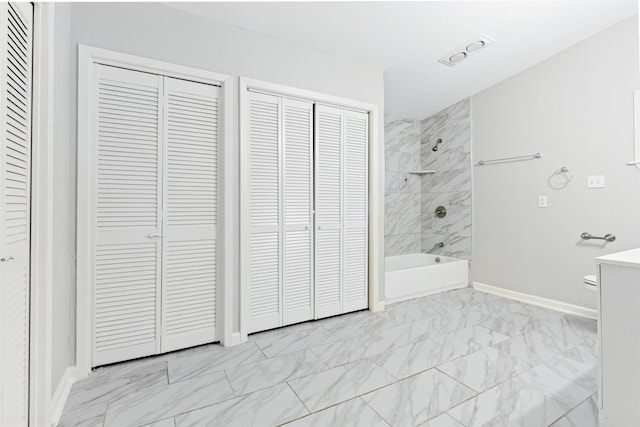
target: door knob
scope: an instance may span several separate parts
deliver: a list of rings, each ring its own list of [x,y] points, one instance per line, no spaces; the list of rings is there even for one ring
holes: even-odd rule
[[[149,238],[161,238],[165,236],[162,234],[155,233],[151,233],[146,236]]]
[[[0,258],[0,262],[4,263],[7,262],[14,260],[14,257],[12,256],[8,256],[10,257],[6,257]]]

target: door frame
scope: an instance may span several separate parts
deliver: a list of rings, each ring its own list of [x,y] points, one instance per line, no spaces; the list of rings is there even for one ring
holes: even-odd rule
[[[225,231],[225,225],[232,217],[232,195],[231,180],[226,179],[232,167],[232,148],[229,144],[232,140],[233,114],[232,76],[222,74],[79,44],[78,49],[78,130],[77,225],[77,288],[76,355],[77,377],[83,377],[90,373],[92,362],[92,280],[93,267],[92,263],[93,233],[88,232],[91,228],[93,207],[92,170],[93,148],[89,142],[92,136],[91,115],[91,95],[95,79],[94,71],[96,63],[216,85],[221,86],[222,98],[222,115],[219,138],[219,177],[218,198],[221,202],[223,208],[218,210],[218,259],[217,325],[220,342],[224,345],[231,343],[232,313],[231,307],[233,294],[232,282],[232,259],[225,249],[230,247],[231,233]]]
[[[33,36],[32,112],[31,167],[31,239],[30,262],[30,330],[29,344],[30,350],[29,371],[29,426],[49,425],[52,420],[52,315],[53,228],[53,201],[54,189],[53,184],[54,102],[54,27],[55,3],[34,2]]]
[[[368,205],[368,307],[371,312],[385,310],[381,292],[384,281],[384,226],[383,222],[384,208],[384,150],[379,141],[379,110],[377,105],[268,82],[239,76],[238,88],[239,92],[239,106],[240,142],[239,146],[240,168],[240,242],[239,330],[241,343],[248,341],[250,308],[249,291],[249,267],[247,261],[249,257],[248,243],[249,233],[249,216],[248,207],[249,199],[248,176],[249,172],[248,149],[248,91],[252,91],[281,96],[366,112],[369,114]]]

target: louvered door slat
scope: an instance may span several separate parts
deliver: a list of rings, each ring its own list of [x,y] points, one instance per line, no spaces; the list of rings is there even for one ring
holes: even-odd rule
[[[32,40],[33,4],[1,3],[0,9],[0,124],[0,258],[6,258],[4,262],[0,261],[0,425],[21,427],[28,425],[29,363],[29,348],[30,224],[31,127],[32,63]]]
[[[312,121],[313,107],[311,103],[284,98],[282,102],[282,136],[281,145],[283,149],[282,163],[283,179],[282,194],[284,211],[281,237],[283,242],[282,326],[307,320],[313,318],[312,241],[312,178],[313,174],[312,161]]]
[[[366,308],[368,304],[367,243],[367,214],[368,176],[367,172],[368,144],[368,114],[350,111],[344,111],[344,197],[344,240],[343,311],[348,312]]]
[[[217,341],[216,313],[217,309],[217,218],[219,87],[165,77],[164,82],[164,103],[165,107],[164,124],[164,249],[161,352]]]
[[[320,318],[340,314],[342,310],[342,217],[343,177],[342,170],[343,160],[342,156],[343,138],[342,109],[319,105],[316,107],[315,128],[315,177],[316,229],[315,240],[315,317]]]
[[[94,344],[93,365],[99,365],[154,354],[159,351],[159,339],[161,267],[161,246],[159,240],[147,237],[152,233],[159,233],[161,229],[161,161],[162,155],[160,118],[161,108],[162,78],[154,75],[96,64],[95,111],[94,123],[96,161],[94,223],[96,240],[94,251],[94,320],[93,324]]]
[[[254,332],[281,326],[281,314],[282,288],[281,271],[282,251],[280,235],[281,211],[280,129],[281,115],[280,99],[275,96],[253,93],[249,93],[248,122],[248,186],[249,192],[248,196],[249,236],[246,242],[248,246],[248,277],[250,321],[249,331]]]

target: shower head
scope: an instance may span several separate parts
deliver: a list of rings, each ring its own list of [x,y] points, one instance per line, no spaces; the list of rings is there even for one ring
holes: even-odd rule
[[[437,152],[438,150],[438,145],[442,143],[442,139],[440,137],[436,142],[436,143],[432,149],[433,152]]]

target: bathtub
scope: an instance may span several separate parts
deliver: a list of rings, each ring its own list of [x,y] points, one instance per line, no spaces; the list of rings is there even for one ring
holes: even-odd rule
[[[469,271],[468,261],[449,257],[419,253],[385,257],[385,299],[386,303],[398,302],[452,289],[467,287]]]

